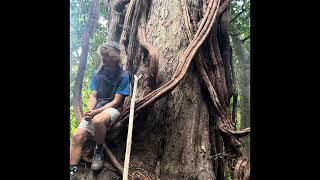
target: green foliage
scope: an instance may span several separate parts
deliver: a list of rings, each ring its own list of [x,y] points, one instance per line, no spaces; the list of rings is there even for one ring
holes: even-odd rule
[[[77,121],[74,114],[72,106],[73,102],[73,88],[78,69],[80,59],[81,49],[81,39],[87,23],[90,11],[92,0],[70,0],[70,130],[72,135],[77,127]],[[99,45],[105,42],[107,35],[107,30],[105,24],[105,20],[107,16],[105,8],[103,1],[100,1],[99,10],[99,15],[97,25],[95,32],[91,36],[89,42],[89,49],[87,62],[86,69],[84,76],[82,88],[82,93],[83,111],[86,112],[87,110],[87,102],[90,94],[89,85],[92,75],[97,68],[100,62],[96,52]]]
[[[71,138],[74,133],[76,129],[77,125],[78,124],[76,119],[74,113],[72,106],[70,106],[70,137],[71,135]]]
[[[225,175],[225,180],[232,180],[231,177],[231,173],[229,169],[227,163],[225,166],[224,177]]]
[[[231,1],[231,22],[230,20],[231,26],[231,33],[234,33],[234,29],[233,31],[232,28],[238,28],[236,29],[240,32],[239,37],[240,35],[240,39],[244,39],[248,37],[250,37],[250,0],[233,0],[235,1]],[[244,45],[248,51],[249,53],[250,51],[250,38],[248,38],[244,43]]]
[[[240,95],[238,95],[237,99],[236,114],[236,130],[239,130],[240,129],[241,121],[241,117],[239,105],[240,101]],[[234,96],[233,95],[230,99],[230,103],[229,108],[232,113],[233,107],[233,100]]]
[[[233,35],[237,35],[240,39],[244,40],[242,39],[248,38],[247,40],[243,42],[243,46],[249,53],[250,51],[250,0],[235,0],[230,2],[231,9],[230,7],[231,12],[230,23],[230,34]],[[236,79],[237,80],[236,84],[238,91],[238,93],[240,90],[240,86],[239,81],[240,77],[243,72],[240,72],[240,67],[239,69],[240,64],[239,59],[236,54],[237,53],[232,53],[233,57],[234,67]],[[236,130],[240,130],[241,119],[240,106],[241,98],[240,93],[239,93],[238,94],[238,103],[236,113]],[[232,104],[231,103],[230,108],[232,108]],[[232,47],[235,48],[237,47]]]
[[[84,83],[83,86],[84,86],[82,90],[82,91],[83,111],[86,112],[88,110],[86,105],[88,101],[90,93],[91,93],[91,90],[89,90],[87,83]],[[71,137],[74,133],[76,128],[77,128],[78,124],[76,119],[75,116],[72,105],[70,107],[70,131]]]

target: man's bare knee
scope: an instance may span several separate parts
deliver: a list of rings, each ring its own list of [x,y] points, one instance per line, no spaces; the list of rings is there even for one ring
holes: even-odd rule
[[[81,130],[82,131],[76,131],[72,138],[73,143],[79,145],[83,144],[83,143],[86,138],[86,134],[87,136],[86,132]]]
[[[95,116],[94,117],[92,120],[92,125],[95,127],[100,126],[104,124],[109,121],[110,121],[110,116],[108,114],[104,113],[103,114],[101,113]]]
[[[103,119],[102,119],[98,117],[94,117],[92,120],[92,124],[94,127],[101,126],[99,125],[103,124]]]

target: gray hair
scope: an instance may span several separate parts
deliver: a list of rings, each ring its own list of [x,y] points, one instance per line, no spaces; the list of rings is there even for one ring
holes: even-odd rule
[[[107,42],[99,46],[98,50],[97,52],[100,57],[101,57],[107,53],[112,56],[118,55],[116,56],[118,56],[120,52],[120,48],[118,43],[111,41],[109,42]]]
[[[113,59],[118,60],[118,64],[122,69],[122,65],[120,61],[120,47],[118,43],[113,41],[107,41],[107,42],[103,44],[98,47],[97,53],[100,57],[101,58],[106,54],[108,53],[111,56],[116,58]],[[102,63],[101,63],[98,68],[97,71],[99,71],[102,67],[103,66]]]

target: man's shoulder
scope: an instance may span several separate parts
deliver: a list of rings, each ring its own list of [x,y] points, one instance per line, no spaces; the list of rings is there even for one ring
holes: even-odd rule
[[[129,79],[129,75],[128,71],[123,70],[121,73],[121,80],[125,79]]]
[[[119,83],[123,85],[125,84],[129,84],[130,79],[129,78],[129,73],[126,71],[122,71],[118,82]]]

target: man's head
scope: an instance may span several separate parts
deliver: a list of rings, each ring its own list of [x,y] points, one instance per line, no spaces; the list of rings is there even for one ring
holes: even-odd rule
[[[110,41],[112,42],[107,42],[99,46],[98,50],[97,52],[99,56],[100,56],[102,61],[104,65],[108,65],[121,62],[120,61],[119,55],[120,53],[120,49],[118,43],[114,42]]]

